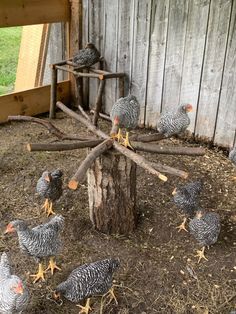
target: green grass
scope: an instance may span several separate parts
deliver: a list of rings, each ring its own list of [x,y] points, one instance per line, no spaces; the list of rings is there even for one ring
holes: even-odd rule
[[[8,28],[0,28],[0,94],[6,93],[12,90],[15,82],[18,57],[21,39],[22,27],[10,27]]]

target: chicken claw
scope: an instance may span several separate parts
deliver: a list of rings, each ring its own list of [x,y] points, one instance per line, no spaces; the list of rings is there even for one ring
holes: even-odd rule
[[[90,298],[88,298],[86,302],[85,306],[79,305],[75,305],[81,308],[80,312],[78,313],[80,314],[85,313],[83,314],[88,314],[91,309],[92,311],[92,308],[90,306]]]
[[[194,256],[199,257],[198,262],[199,264],[202,258],[203,259],[204,259],[208,261],[209,260],[205,257],[204,253],[205,249],[205,247],[203,247],[202,250],[197,250],[197,254]]]
[[[39,263],[38,273],[34,275],[30,275],[31,277],[35,277],[34,281],[32,282],[35,283],[39,280],[42,279],[42,281],[45,281],[44,275],[45,271],[43,269],[42,263]]]
[[[49,265],[45,271],[51,270],[51,274],[53,275],[54,274],[54,270],[57,269],[57,270],[61,270],[61,268],[59,268],[56,264],[56,262],[55,262],[53,257],[50,257],[49,264]]]
[[[129,132],[126,132],[126,136],[124,140],[123,145],[127,148],[128,147],[132,149],[133,151],[134,149],[131,144],[129,140]]]
[[[187,219],[188,218],[184,218],[183,222],[178,226],[175,228],[179,229],[178,232],[180,232],[182,230],[186,231],[187,233],[188,231],[185,226]]]

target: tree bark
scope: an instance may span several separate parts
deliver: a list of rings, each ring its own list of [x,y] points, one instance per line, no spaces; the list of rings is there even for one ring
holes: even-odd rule
[[[87,173],[88,181],[88,192],[89,198],[90,218],[95,228],[96,229],[107,234],[127,234],[131,232],[135,229],[137,221],[136,204],[136,164],[128,158],[117,152],[110,150],[96,159],[94,163]]]

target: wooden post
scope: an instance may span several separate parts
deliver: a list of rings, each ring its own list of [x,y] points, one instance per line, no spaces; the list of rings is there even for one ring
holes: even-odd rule
[[[53,65],[51,69],[51,80],[50,103],[50,112],[49,117],[50,119],[54,119],[55,118],[55,114],[57,98],[57,70],[55,66]]]
[[[120,77],[119,80],[119,98],[124,97],[124,89],[125,81],[125,77],[123,76],[124,77]]]
[[[127,234],[133,231],[136,226],[137,221],[136,202],[136,164],[128,158],[117,152],[110,150],[96,159],[94,163],[87,173],[88,181],[89,209],[90,207],[90,218],[95,228],[100,231],[109,234]]]
[[[93,120],[93,124],[96,126],[97,126],[97,122],[99,117],[99,114],[101,110],[102,100],[102,96],[105,85],[105,80],[100,80],[100,81],[97,97],[95,107]]]

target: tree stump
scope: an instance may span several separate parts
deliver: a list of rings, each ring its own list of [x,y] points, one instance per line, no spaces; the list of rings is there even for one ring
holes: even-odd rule
[[[127,234],[133,231],[136,226],[137,221],[136,202],[136,164],[132,161],[114,150],[110,150],[98,158],[87,173],[88,181],[88,190],[90,214],[90,218],[96,230],[109,234]]]

